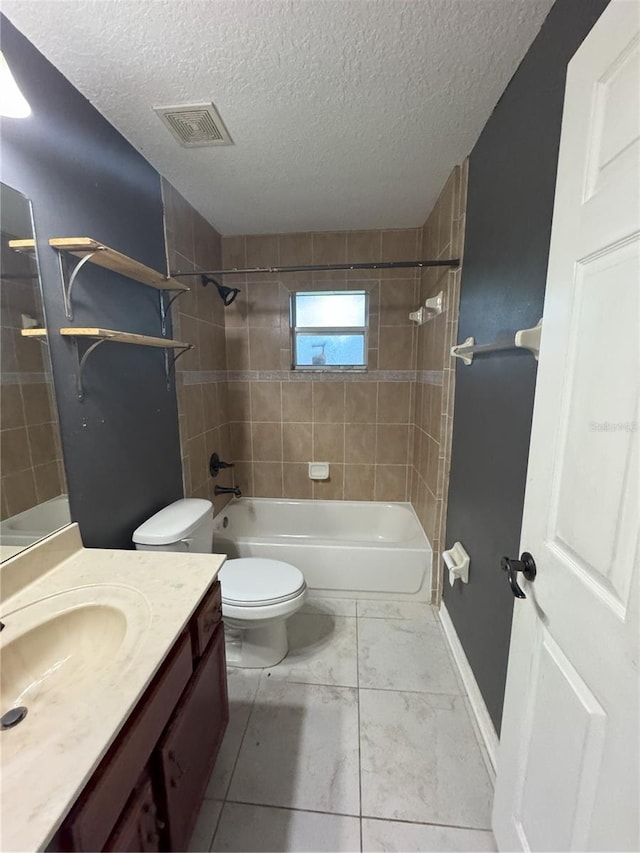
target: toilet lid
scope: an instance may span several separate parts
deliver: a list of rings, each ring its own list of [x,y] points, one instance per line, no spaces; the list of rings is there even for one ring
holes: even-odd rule
[[[226,561],[218,575],[222,589],[222,603],[237,604],[248,607],[279,603],[296,597],[306,586],[302,573],[292,565],[281,561],[258,558],[240,558]]]

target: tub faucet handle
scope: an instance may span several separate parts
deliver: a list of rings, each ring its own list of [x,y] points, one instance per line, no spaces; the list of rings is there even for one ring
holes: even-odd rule
[[[211,477],[216,477],[221,470],[229,468],[234,467],[234,463],[229,463],[221,460],[218,454],[215,452],[210,456],[209,468]]]

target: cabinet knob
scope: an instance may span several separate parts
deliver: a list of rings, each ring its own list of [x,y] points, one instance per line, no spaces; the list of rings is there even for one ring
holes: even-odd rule
[[[180,765],[178,761],[174,752],[169,750],[168,757],[169,759],[178,771],[178,775],[176,781],[184,776],[184,771]]]

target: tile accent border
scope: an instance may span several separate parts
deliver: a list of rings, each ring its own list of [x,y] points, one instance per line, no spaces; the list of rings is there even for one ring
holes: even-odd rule
[[[444,370],[418,370],[416,373],[415,381],[422,384],[435,385],[440,386],[444,384]]]
[[[416,380],[416,372],[412,370],[371,370],[364,372],[337,371],[333,372],[327,371],[294,371],[290,370],[258,371],[249,370],[241,371],[234,371],[230,370],[227,374],[228,381],[272,381],[295,382],[380,382],[411,382]]]
[[[223,370],[215,371],[182,371],[180,374],[184,385],[190,385],[213,384],[213,383],[227,381],[227,371]]]
[[[433,385],[444,385],[443,370],[418,371],[408,370],[372,370],[365,372],[325,372],[278,370],[270,371],[222,371],[196,371],[188,370],[180,372],[185,385],[209,384],[224,381],[281,381],[288,382],[313,381],[360,382],[364,381],[379,382],[416,382]]]
[[[19,385],[42,384],[53,383],[53,378],[51,372],[2,372],[0,375],[2,385]]]
[[[487,768],[494,784],[496,774],[499,739],[476,680],[452,621],[443,600],[440,602],[439,615],[446,639],[456,664],[462,681],[468,695],[470,705],[490,762]]]

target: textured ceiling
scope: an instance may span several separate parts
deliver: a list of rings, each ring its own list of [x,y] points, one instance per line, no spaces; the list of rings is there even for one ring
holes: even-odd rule
[[[482,128],[552,5],[553,0],[94,0],[3,0],[3,12],[136,148],[223,234],[420,226],[424,222],[450,170],[469,153]],[[230,147],[182,149],[151,110],[153,106],[214,101],[236,145]]]

